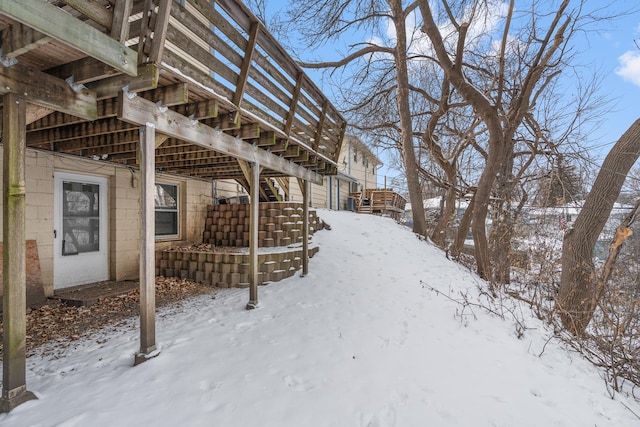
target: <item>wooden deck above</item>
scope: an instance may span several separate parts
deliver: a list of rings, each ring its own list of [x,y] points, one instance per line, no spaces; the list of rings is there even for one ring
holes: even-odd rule
[[[361,213],[369,213],[386,214],[396,219],[404,212],[406,201],[404,197],[392,190],[393,189],[367,189],[363,192],[350,193],[350,197],[355,198],[355,204],[356,212]]]
[[[0,93],[14,93],[29,102],[27,117],[27,147],[86,157],[138,167],[139,126],[150,123],[157,127],[155,162],[156,170],[211,179],[246,179],[247,162],[259,162],[262,177],[293,176],[319,182],[322,175],[337,173],[336,164],[346,126],[345,120],[250,11],[238,0],[63,0],[1,0],[0,5],[0,30],[2,34],[2,63],[0,67]]]

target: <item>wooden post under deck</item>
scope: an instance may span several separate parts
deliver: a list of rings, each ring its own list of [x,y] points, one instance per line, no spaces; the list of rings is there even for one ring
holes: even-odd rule
[[[9,93],[3,96],[2,128],[3,146],[3,272],[3,371],[2,394],[0,398],[0,412],[8,412],[17,406],[37,397],[26,389],[26,262],[25,217],[26,195],[25,164],[26,129],[26,102],[24,98]]]
[[[256,162],[251,162],[250,191],[250,219],[249,246],[250,268],[250,296],[246,308],[251,309],[257,308],[259,303],[258,298],[258,274],[259,270],[258,259],[258,226],[259,204],[259,185],[260,165]]]
[[[155,326],[155,204],[154,200],[155,188],[155,126],[148,124],[140,128],[139,152],[140,156],[141,217],[140,260],[139,280],[140,284],[140,350],[135,356],[134,365],[137,365],[158,354],[156,345]]]
[[[302,278],[308,274],[309,256],[308,245],[309,247],[309,205],[310,199],[310,183],[308,180],[304,180],[303,201],[303,222],[302,255]]]

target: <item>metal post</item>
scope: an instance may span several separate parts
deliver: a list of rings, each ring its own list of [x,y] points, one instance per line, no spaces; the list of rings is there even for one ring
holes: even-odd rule
[[[250,180],[250,227],[249,246],[250,268],[250,290],[249,301],[246,306],[248,310],[257,308],[259,304],[258,297],[258,279],[259,275],[258,254],[258,226],[259,204],[259,185],[260,165],[256,162],[250,164],[251,169]]]
[[[139,364],[158,354],[156,345],[155,326],[155,203],[154,199],[155,189],[155,127],[149,123],[140,128],[139,152],[140,158],[140,204],[141,212],[140,235],[140,265],[139,269],[140,293],[140,351],[135,356],[134,366]]]
[[[26,124],[26,102],[23,98],[10,93],[3,96],[2,130],[3,144],[3,229],[4,242],[3,247],[3,372],[2,395],[0,399],[0,412],[8,412],[17,406],[37,397],[26,389],[26,237],[25,217],[26,195],[25,164]]]
[[[308,274],[309,254],[308,250],[309,242],[309,210],[310,188],[310,182],[307,180],[304,181],[303,199],[303,228],[302,251],[302,278]]]

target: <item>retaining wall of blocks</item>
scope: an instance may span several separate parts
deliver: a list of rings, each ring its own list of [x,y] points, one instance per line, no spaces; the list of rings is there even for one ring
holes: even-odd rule
[[[205,229],[203,233],[203,243],[221,247],[210,251],[175,249],[169,249],[156,252],[156,275],[181,278],[220,287],[249,287],[250,263],[248,250],[229,249],[229,247],[247,248],[249,244],[249,204],[230,204],[208,206]],[[280,247],[278,251],[258,253],[259,268],[258,281],[260,285],[278,281],[291,276],[302,266],[302,247],[303,207],[301,203],[285,202],[271,202],[259,204],[258,247]],[[318,227],[319,220],[315,210],[309,210],[309,234],[313,233]],[[309,247],[309,258],[316,254],[319,247]]]
[[[250,271],[249,253],[210,252],[198,251],[189,252],[177,250],[156,251],[156,275],[161,275],[167,277],[177,277],[220,287],[248,287]],[[258,262],[259,266],[258,281],[260,285],[278,281],[293,275],[302,266],[302,247],[282,248],[282,251],[258,254]],[[309,247],[309,256],[311,257],[317,253],[319,247]]]
[[[286,202],[259,203],[258,247],[274,247],[287,246],[293,243],[298,243],[302,242],[303,208],[302,203]],[[249,224],[250,204],[227,204],[208,206],[205,229],[203,233],[203,243],[226,247],[249,247]],[[318,219],[315,210],[309,210],[309,233],[312,234],[317,228]]]

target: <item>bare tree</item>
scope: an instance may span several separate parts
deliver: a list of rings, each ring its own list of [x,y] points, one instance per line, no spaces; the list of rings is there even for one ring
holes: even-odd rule
[[[581,11],[580,7],[569,9],[570,0],[564,0],[552,11],[548,10],[549,5],[535,2],[519,16],[515,16],[515,1],[511,0],[504,14],[504,22],[499,47],[493,46],[493,52],[474,52],[470,51],[470,30],[486,19],[493,3],[480,0],[457,2],[455,11],[447,0],[439,1],[441,15],[435,14],[433,3],[426,0],[418,0],[423,19],[423,30],[429,39],[435,56],[446,77],[465,100],[471,104],[487,128],[488,140],[486,165],[478,182],[472,221],[472,228],[478,272],[483,278],[509,281],[504,268],[497,268],[499,275],[491,277],[493,263],[510,258],[494,251],[493,257],[489,250],[486,232],[486,221],[492,194],[501,202],[496,205],[494,226],[506,228],[495,230],[496,242],[492,245],[508,251],[510,246],[509,226],[511,209],[510,201],[517,184],[515,165],[516,148],[519,141],[526,143],[541,138],[536,125],[525,127],[527,121],[533,122],[531,112],[569,58],[567,44],[575,29],[574,25]],[[530,137],[521,138],[527,131]],[[511,40],[513,29],[516,40]],[[534,154],[538,148],[532,147]]]
[[[576,335],[581,334],[590,322],[598,301],[599,289],[603,287],[602,283],[598,286],[597,276],[593,260],[593,254],[596,242],[609,216],[629,171],[640,156],[640,120],[637,120],[621,137],[606,157],[598,175],[572,228],[565,236],[563,245],[561,282],[557,302],[563,324],[567,329]]]
[[[421,188],[416,158],[410,103],[410,92],[407,50],[407,16],[418,6],[414,4],[404,8],[401,0],[375,0],[367,2],[352,0],[345,1],[329,0],[320,2],[309,0],[295,0],[290,11],[290,22],[295,22],[310,46],[336,39],[342,35],[360,29],[366,29],[370,34],[379,33],[378,27],[383,27],[389,22],[393,24],[395,38],[377,41],[372,38],[354,46],[352,52],[335,61],[301,62],[304,68],[342,69],[357,63],[359,69],[350,77],[353,82],[362,83],[369,82],[372,77],[381,78],[374,83],[381,92],[387,91],[393,95],[395,106],[395,115],[391,124],[397,128],[400,136],[399,147],[402,158],[412,210],[414,232],[426,236],[427,232]],[[364,105],[364,101],[360,101],[359,105]]]

